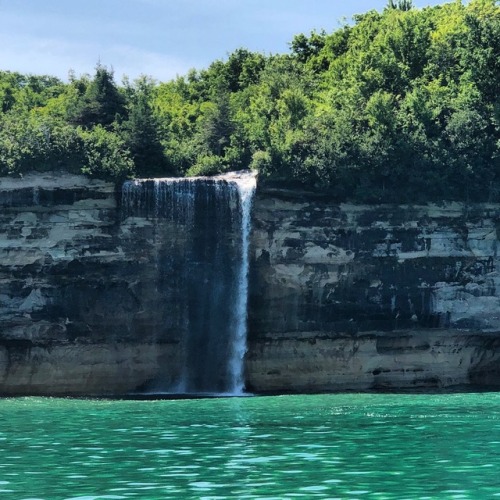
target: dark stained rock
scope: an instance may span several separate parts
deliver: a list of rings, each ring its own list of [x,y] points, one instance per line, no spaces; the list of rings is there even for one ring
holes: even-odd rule
[[[469,384],[477,386],[500,385],[500,282],[497,251],[500,205],[479,205],[367,206],[331,203],[327,197],[308,192],[259,190],[254,201],[251,241],[248,322],[247,389],[257,392],[310,392],[322,390],[424,388]],[[187,232],[167,217],[157,217],[155,205],[143,205],[144,212],[124,213],[115,185],[78,176],[51,173],[28,175],[21,179],[0,179],[0,394],[122,394],[141,388],[157,389],[171,385],[181,374],[189,326],[190,302],[215,294],[205,249],[216,248],[216,242],[201,237],[195,247],[188,245]],[[223,234],[225,247],[221,254],[227,267],[227,284],[232,281],[236,235]],[[199,228],[209,223],[210,213],[199,219]],[[179,267],[190,258],[189,273]]]

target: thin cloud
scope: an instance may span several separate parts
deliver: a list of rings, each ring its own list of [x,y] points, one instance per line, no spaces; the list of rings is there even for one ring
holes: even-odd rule
[[[387,0],[361,0],[347,4],[330,0],[175,0],[87,0],[83,3],[64,0],[0,0],[0,15],[2,19],[2,30],[0,34],[0,68],[26,73],[49,74],[65,79],[71,68],[77,73],[93,73],[96,61],[114,67],[117,78],[127,74],[132,79],[144,73],[162,81],[186,73],[191,67],[204,68],[217,59],[223,59],[234,50],[241,47],[266,53],[286,52],[294,35],[324,28],[329,31],[337,27],[340,20],[373,8],[382,10]],[[415,0],[418,6],[441,3],[446,0]]]
[[[77,74],[93,73],[95,66],[98,61],[114,69],[116,78],[120,79],[125,75],[134,79],[144,74],[162,80],[169,80],[179,75],[186,74],[189,69],[198,65],[200,61],[190,61],[157,52],[142,50],[136,47],[123,44],[117,44],[105,46],[96,43],[70,42],[55,38],[45,38],[18,36],[13,37],[0,34],[0,58],[2,65],[1,69],[36,74],[49,74],[66,80],[70,69]]]
[[[189,61],[178,58],[162,53],[142,50],[135,47],[124,45],[116,45],[109,48],[106,54],[112,64],[115,72],[115,76],[127,76],[131,78],[136,78],[141,75],[147,75],[159,80],[169,80],[181,75],[187,74],[188,70],[199,65],[199,61]]]

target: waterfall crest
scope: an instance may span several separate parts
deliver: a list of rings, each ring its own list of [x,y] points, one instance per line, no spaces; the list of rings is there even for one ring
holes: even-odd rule
[[[176,305],[166,315],[169,328],[178,330],[182,365],[178,378],[161,384],[157,389],[163,392],[180,393],[242,394],[244,390],[244,357],[246,350],[246,340],[249,250],[249,239],[252,201],[256,183],[255,175],[248,172],[235,172],[217,177],[144,179],[124,182],[122,193],[122,212],[124,218],[137,217],[149,219],[155,228],[157,244],[157,289],[159,294],[173,294],[171,283],[175,282],[176,297],[169,297],[169,303]]]

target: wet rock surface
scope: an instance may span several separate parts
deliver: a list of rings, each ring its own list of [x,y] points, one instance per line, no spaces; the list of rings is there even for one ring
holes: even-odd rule
[[[280,387],[292,391],[419,387],[443,387],[460,384],[498,384],[497,338],[500,327],[499,263],[497,253],[500,206],[484,204],[471,206],[455,203],[432,204],[419,206],[372,206],[337,204],[315,194],[260,189],[255,200],[250,275],[248,385],[257,390],[279,391]]]
[[[158,293],[157,254],[164,245],[152,221],[146,219],[123,221],[120,216],[119,199],[113,184],[90,180],[80,176],[59,175],[55,173],[26,176],[22,179],[1,179],[0,184],[0,203],[3,207],[0,216],[0,392],[7,394],[106,394],[129,391],[153,378],[171,378],[180,369],[174,355],[180,336],[175,299]]]
[[[247,389],[258,392],[428,388],[468,384],[477,387],[499,385],[500,299],[497,249],[500,205],[361,206],[335,203],[310,193],[258,190],[253,207],[253,227],[250,239],[249,327],[246,366]],[[69,394],[82,395],[121,394],[142,389],[160,390],[179,377],[188,325],[186,289],[207,287],[203,277],[211,275],[199,258],[189,277],[179,271],[179,263],[185,258],[186,232],[166,219],[160,222],[152,214],[124,215],[115,185],[66,174],[51,173],[25,176],[21,179],[0,179],[0,394]]]

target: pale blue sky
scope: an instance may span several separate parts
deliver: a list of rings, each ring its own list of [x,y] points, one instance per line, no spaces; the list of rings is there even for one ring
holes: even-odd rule
[[[329,32],[337,28],[342,22],[349,21],[352,15],[372,9],[383,10],[387,0],[352,0],[347,2],[331,0],[0,0],[0,69],[39,74],[49,74],[66,79],[70,68],[78,74],[93,73],[97,61],[114,68],[117,82],[126,74],[132,79],[144,73],[160,80],[167,80],[186,73],[191,68],[203,69],[216,59],[223,59],[236,48],[243,47],[268,54],[286,52],[294,35],[324,29]],[[440,4],[447,0],[413,0],[417,7]]]

